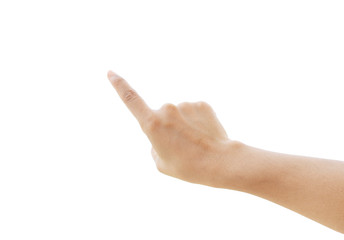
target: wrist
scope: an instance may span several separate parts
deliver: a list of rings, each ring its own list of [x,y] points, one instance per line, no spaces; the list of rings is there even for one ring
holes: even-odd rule
[[[216,167],[215,171],[214,176],[216,176],[213,186],[219,188],[223,188],[235,190],[240,190],[244,189],[247,184],[249,186],[250,178],[247,174],[247,162],[246,164],[248,146],[243,143],[239,141],[227,140],[220,148],[220,158],[219,162]]]
[[[277,162],[273,160],[267,151],[249,146],[239,141],[227,141],[224,146],[223,158],[217,169],[218,180],[215,187],[223,188],[247,192],[254,192],[256,188],[260,188],[272,184],[278,177]]]

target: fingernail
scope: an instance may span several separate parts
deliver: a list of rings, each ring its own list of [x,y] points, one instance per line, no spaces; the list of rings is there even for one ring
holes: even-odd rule
[[[120,76],[115,73],[114,72],[110,70],[110,72],[109,70],[107,76],[109,80],[113,82],[114,80],[115,82],[115,80],[120,78]]]

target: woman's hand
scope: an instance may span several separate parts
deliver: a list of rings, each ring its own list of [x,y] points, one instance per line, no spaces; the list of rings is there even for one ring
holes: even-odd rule
[[[190,103],[182,103],[177,106],[170,104],[165,104],[158,110],[151,110],[142,99],[128,84],[125,80],[110,71],[108,77],[122,99],[140,123],[141,127],[148,137],[152,144],[152,154],[158,169],[165,174],[190,182],[217,187],[243,191],[266,199],[281,205],[344,234],[344,162],[278,153],[255,148],[236,141],[230,140],[211,107],[204,102]]]
[[[152,145],[151,153],[159,171],[163,173],[186,181],[217,187],[222,186],[225,179],[228,180],[228,166],[235,163],[228,162],[229,151],[236,142],[230,140],[212,108],[206,102],[198,102],[194,103],[186,102],[181,103],[176,106],[169,103],[165,104],[158,110],[151,110],[144,101],[137,93],[123,78],[110,71],[108,74],[109,79],[123,101],[137,119],[142,129],[149,139]],[[223,168],[227,169],[226,177],[222,174]]]

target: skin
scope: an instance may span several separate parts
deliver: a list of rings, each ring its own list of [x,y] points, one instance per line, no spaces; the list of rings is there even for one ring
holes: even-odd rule
[[[341,233],[344,233],[344,162],[340,161],[278,153],[252,147],[238,141],[229,139],[211,106],[204,102],[184,102],[177,105],[167,103],[157,110],[150,109],[146,103],[130,85],[122,77],[109,70],[108,78],[120,97],[137,120],[150,141],[152,145],[151,153],[158,170],[167,175],[189,182],[219,188],[223,188],[245,192],[261,197],[285,207]]]

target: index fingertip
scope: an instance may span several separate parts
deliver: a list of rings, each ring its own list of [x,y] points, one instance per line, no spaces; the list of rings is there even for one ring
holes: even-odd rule
[[[111,83],[112,81],[112,83],[121,78],[120,76],[113,72],[114,71],[109,70],[107,74],[107,76],[110,81]]]

